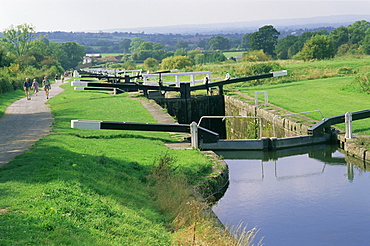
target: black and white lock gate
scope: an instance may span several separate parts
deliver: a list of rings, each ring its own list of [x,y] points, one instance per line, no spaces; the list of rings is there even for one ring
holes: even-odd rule
[[[190,124],[171,124],[149,123],[125,122],[102,121],[86,120],[71,120],[71,128],[90,129],[97,129],[120,130],[150,131],[178,132],[182,132],[191,133],[192,147],[197,149],[199,146],[199,141],[206,143],[216,143],[219,139],[219,134],[203,127],[198,126],[197,123],[193,122],[189,125]]]

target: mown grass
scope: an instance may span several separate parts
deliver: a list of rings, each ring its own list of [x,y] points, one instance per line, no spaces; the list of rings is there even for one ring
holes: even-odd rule
[[[323,113],[324,117],[329,117],[344,114],[347,112],[353,112],[368,109],[370,108],[370,95],[359,90],[356,87],[353,76],[346,76],[344,77],[336,77],[321,79],[299,81],[297,82],[256,86],[239,88],[241,93],[247,93],[249,96],[254,97],[254,91],[268,91],[269,103],[273,104],[295,113],[319,110]],[[358,120],[353,122],[353,129],[355,133],[370,135],[370,119]],[[306,116],[319,121],[323,117],[318,113],[313,113]],[[344,124],[337,125],[344,130]]]
[[[131,99],[124,95],[111,95],[100,92],[75,92],[69,85],[64,84],[65,92],[49,100],[55,120],[51,134],[37,142],[31,149],[0,169],[0,245],[170,245],[173,239],[166,218],[155,204],[155,197],[149,192],[147,178],[155,161],[163,155],[169,155],[175,160],[171,166],[175,173],[185,175],[188,183],[194,183],[211,170],[212,163],[197,150],[170,150],[162,143],[174,141],[166,132],[148,132],[70,129],[70,120],[75,119],[144,122],[153,122],[151,115],[141,106],[140,102]]]

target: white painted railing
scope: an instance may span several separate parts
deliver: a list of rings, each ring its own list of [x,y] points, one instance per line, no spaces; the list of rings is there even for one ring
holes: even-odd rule
[[[174,84],[174,82],[176,86],[180,86],[180,82],[187,83],[185,82],[190,82],[192,86],[196,84],[195,83],[203,82],[204,78],[196,80],[194,75],[205,75],[206,78],[207,76],[210,82],[211,80],[211,76],[212,72],[208,71],[201,71],[199,72],[190,72],[170,73],[164,73],[158,74],[160,73],[150,74],[143,74],[143,84],[146,85],[153,84],[153,81],[151,81],[151,78],[162,77],[174,76],[176,81],[172,82],[163,82],[163,84]],[[180,76],[190,76],[190,81],[183,81],[180,80]]]

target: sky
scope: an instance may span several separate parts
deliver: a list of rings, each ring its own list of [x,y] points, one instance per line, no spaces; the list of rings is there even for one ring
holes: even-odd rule
[[[358,14],[369,15],[370,11],[370,0],[355,1],[339,0],[323,0],[319,1],[297,0],[293,1],[277,0],[262,0],[256,1],[242,0],[117,0],[0,0],[0,33],[9,27],[27,23],[34,26],[36,31],[65,31],[69,32],[105,30],[119,28],[137,28],[139,32],[141,27],[151,27],[181,25],[238,22],[243,22],[259,20],[290,19],[324,16]]]

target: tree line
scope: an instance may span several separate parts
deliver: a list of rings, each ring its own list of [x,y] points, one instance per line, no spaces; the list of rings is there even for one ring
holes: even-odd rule
[[[40,81],[45,76],[52,77],[56,74],[60,74],[67,70],[74,68],[82,61],[85,54],[85,48],[84,46],[74,42],[57,43],[48,40],[46,36],[39,35],[37,38],[36,34],[35,27],[28,24],[23,24],[16,26],[12,25],[3,31],[3,36],[0,40],[0,93],[7,92],[22,88],[22,84],[26,77]]]
[[[261,61],[277,59],[298,59],[306,61],[326,59],[330,59],[337,55],[355,54],[359,55],[361,54],[370,55],[370,23],[364,20],[353,23],[346,27],[342,26],[331,30],[330,32],[326,29],[320,29],[313,31],[302,32],[301,35],[291,34],[280,39],[281,33],[271,25],[262,26],[258,31],[244,34],[237,49],[244,52],[243,61]],[[194,49],[189,49],[189,45],[186,41],[181,40],[176,43],[174,52],[169,50],[163,45],[140,38],[124,39],[120,44],[122,49],[126,55],[123,59],[126,66],[132,66],[136,63],[144,62],[144,66],[148,68],[161,64],[161,68],[167,69],[178,68],[180,69],[186,66],[208,63],[225,61],[227,58],[224,56],[223,51],[229,51],[232,46],[232,42],[227,38],[223,36],[216,36],[211,38],[200,47],[201,45]],[[178,65],[183,64],[179,67],[173,66]]]
[[[118,53],[124,54],[121,63],[115,66],[128,69],[135,68],[139,62],[147,69],[160,67],[167,69],[189,67],[198,64],[221,62],[227,60],[223,52],[233,50],[243,52],[243,61],[260,61],[278,59],[300,59],[306,61],[318,59],[328,59],[337,55],[356,54],[370,54],[370,23],[365,20],[361,20],[345,27],[319,29],[312,31],[297,30],[296,32],[280,32],[272,25],[263,26],[254,32],[243,34],[204,36],[197,34],[192,36],[172,35],[153,35],[148,37],[157,37],[158,43],[146,39],[144,33],[140,36],[134,33],[132,38],[124,38],[114,42]],[[89,46],[72,41],[58,42],[50,38],[50,36],[61,39],[65,33],[58,32],[54,33],[36,33],[33,25],[24,24],[16,26],[11,26],[3,31],[3,36],[0,40],[0,93],[20,88],[24,77],[40,78],[62,72],[76,67],[82,62],[84,55],[90,51],[97,51]],[[101,48],[113,44],[103,39],[115,37],[119,34],[98,33],[92,36],[97,37],[96,41]],[[76,33],[81,38],[88,38],[90,34]]]

